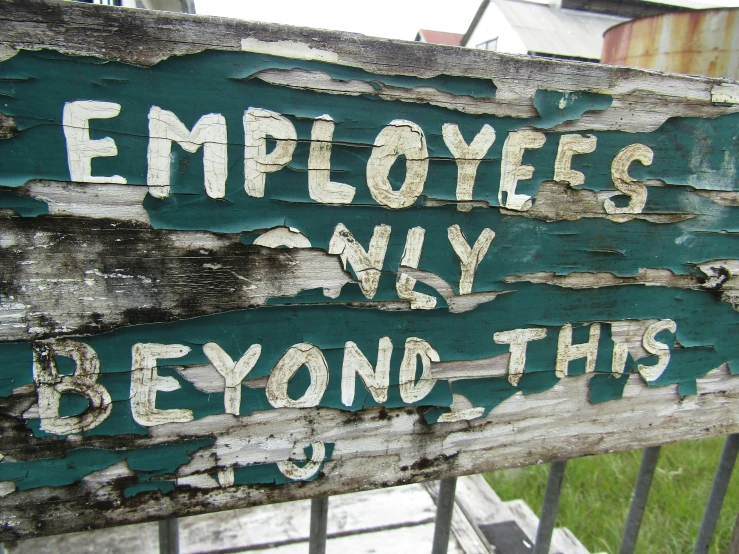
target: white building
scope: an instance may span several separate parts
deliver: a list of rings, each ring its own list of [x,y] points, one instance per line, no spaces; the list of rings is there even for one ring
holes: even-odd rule
[[[186,13],[195,14],[194,0],[75,0],[81,2],[105,5],[154,10]]]
[[[514,54],[533,55],[585,61],[600,61],[604,33],[608,28],[633,18],[650,16],[677,10],[678,6],[640,0],[550,0],[548,4],[529,0],[483,0],[461,43],[462,46],[492,50]]]

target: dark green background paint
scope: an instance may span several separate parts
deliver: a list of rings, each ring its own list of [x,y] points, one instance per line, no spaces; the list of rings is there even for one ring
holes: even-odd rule
[[[317,248],[326,249],[336,223],[343,222],[365,247],[376,224],[391,225],[392,233],[376,300],[397,300],[395,277],[409,228],[421,225],[427,231],[419,268],[439,275],[458,289],[460,266],[447,238],[447,227],[458,223],[471,244],[486,227],[497,234],[476,275],[473,291],[510,291],[468,313],[451,314],[437,292],[419,283],[415,290],[437,296],[437,310],[391,312],[347,307],[343,302],[365,300],[356,284],[345,286],[339,299],[328,299],[317,289],[291,299],[275,299],[267,306],[172,323],[136,326],[80,339],[95,349],[101,360],[101,381],[115,400],[111,416],[87,435],[148,434],[148,430],[133,422],[128,404],[132,345],[138,342],[180,343],[193,348],[185,358],[162,362],[161,374],[176,377],[182,388],[158,395],[157,408],[191,408],[196,418],[223,413],[223,395],[201,393],[170,366],[207,363],[201,345],[215,341],[236,360],[254,343],[262,344],[262,354],[251,376],[265,376],[291,345],[306,341],[321,348],[329,364],[330,382],[320,406],[356,410],[376,404],[359,379],[353,406],[343,407],[339,387],[344,344],[353,340],[374,365],[379,338],[389,336],[394,346],[388,407],[404,406],[397,386],[404,341],[411,336],[429,341],[443,361],[478,359],[505,353],[508,346],[493,343],[497,331],[538,326],[547,328],[547,338],[529,344],[526,373],[515,388],[503,377],[438,383],[420,405],[434,408],[426,416],[433,423],[456,392],[489,411],[517,391],[533,395],[553,387],[557,336],[563,323],[574,323],[574,342],[587,341],[587,322],[670,317],[677,322],[677,335],[659,334],[658,341],[678,343],[667,371],[653,386],[677,385],[679,395],[695,394],[695,379],[724,362],[739,359],[738,312],[706,292],[635,286],[576,290],[526,283],[504,283],[504,277],[536,272],[610,272],[620,276],[634,276],[643,267],[701,276],[695,265],[710,260],[739,258],[737,208],[721,206],[695,194],[695,190],[736,190],[739,113],[710,119],[671,119],[651,133],[597,132],[597,151],[573,157],[572,167],[584,173],[586,190],[611,190],[610,161],[624,147],[639,141],[654,150],[654,163],[646,168],[635,162],[629,171],[639,179],[661,179],[667,186],[650,188],[645,214],[698,214],[683,222],[662,225],[636,220],[621,225],[604,219],[554,222],[502,214],[496,207],[503,144],[508,133],[529,125],[546,131],[545,147],[525,152],[524,162],[537,168],[533,179],[519,183],[518,192],[536,196],[542,181],[552,179],[559,136],[546,129],[611,105],[610,96],[587,93],[569,95],[561,110],[562,92],[538,90],[534,102],[539,118],[523,119],[473,115],[431,105],[320,93],[270,85],[257,76],[262,69],[304,69],[324,72],[339,80],[356,80],[410,89],[422,86],[478,98],[495,98],[495,87],[490,80],[441,76],[430,79],[378,76],[353,68],[246,53],[212,52],[172,58],[147,68],[46,52],[23,52],[0,64],[0,112],[14,118],[21,133],[0,143],[0,206],[25,217],[45,217],[45,203],[12,194],[30,179],[70,180],[61,121],[64,102],[92,99],[122,104],[117,118],[91,121],[91,138],[114,137],[118,156],[93,159],[93,175],[123,175],[131,185],[145,186],[149,107],[155,105],[174,112],[189,129],[203,114],[220,112],[227,120],[229,169],[225,199],[213,201],[204,194],[202,151],[191,155],[172,145],[172,196],[161,201],[148,195],[143,203],[155,228],[240,233],[242,242],[250,245],[263,229],[283,224],[300,229]],[[173,483],[151,478],[172,473],[196,449],[210,446],[206,440],[152,448],[153,457],[144,463],[145,453],[88,449],[72,451],[66,458],[0,464],[0,480],[15,480],[19,489],[72,483],[89,473],[125,459],[141,478],[125,490],[128,496],[147,490],[170,491]],[[431,159],[423,196],[409,209],[394,211],[379,207],[368,192],[365,170],[376,135],[393,119],[408,119],[423,128]],[[295,126],[300,141],[289,167],[267,176],[265,199],[249,198],[244,191],[243,112],[251,106],[282,112]],[[460,213],[455,206],[425,207],[428,198],[454,200],[458,169],[440,134],[444,123],[457,123],[469,143],[484,124],[493,126],[498,136],[478,169],[473,198],[493,206]],[[336,121],[331,178],[357,188],[352,206],[319,205],[308,197],[307,164],[312,119],[327,113]],[[1,343],[0,395],[9,396],[16,387],[32,382],[30,345]],[[608,324],[603,323],[596,374],[590,379],[590,402],[618,400],[626,380],[608,375],[613,347]],[[237,468],[236,483],[281,482],[275,466]],[[243,388],[241,415],[271,408],[262,390]],[[307,372],[301,370],[289,386],[291,395],[299,396],[308,384]],[[63,404],[63,414],[79,413],[86,401],[70,395]],[[395,189],[405,177],[402,159],[390,173]],[[628,359],[627,371],[657,361]],[[584,359],[570,363],[572,374],[584,372]],[[28,422],[35,435],[44,436],[37,419]]]

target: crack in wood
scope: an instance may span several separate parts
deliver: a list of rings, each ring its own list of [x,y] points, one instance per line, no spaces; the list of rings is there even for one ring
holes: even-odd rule
[[[284,250],[242,244],[237,236],[211,233],[155,230],[130,221],[123,227],[119,221],[102,219],[93,220],[59,216],[55,217],[21,218],[13,217],[2,220],[5,232],[0,253],[0,270],[4,276],[0,293],[0,310],[4,315],[0,328],[0,335],[6,340],[26,340],[54,336],[95,334],[126,325],[169,321],[263,305],[271,298],[295,295],[304,290],[339,286],[353,281],[341,265],[339,258],[317,249]]]

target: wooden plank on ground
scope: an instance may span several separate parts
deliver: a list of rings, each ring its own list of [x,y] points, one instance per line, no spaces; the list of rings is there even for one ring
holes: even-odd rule
[[[42,0],[6,0],[0,3],[0,478],[0,539],[4,541],[392,486],[739,431],[739,280],[739,111],[734,82],[543,59],[258,23]]]
[[[349,552],[356,553],[412,551],[430,551],[433,534],[435,506],[432,496],[421,484],[410,485],[331,497],[328,524],[328,552]],[[179,519],[180,552],[184,554],[199,554],[237,552],[306,552],[308,543],[310,516],[310,501],[299,501],[202,515]],[[136,552],[140,554],[155,554],[159,552],[156,524],[138,524],[107,529],[29,539],[5,546],[10,554],[49,554],[61,551],[75,552],[79,554],[105,552],[113,554]],[[475,554],[479,547],[469,549],[453,537],[450,542],[450,552],[462,554]]]
[[[431,482],[336,496],[330,499],[328,526],[328,551],[368,552],[429,551],[432,539],[438,483]],[[309,538],[310,506],[309,501],[297,501],[183,518],[179,520],[180,551],[184,554],[209,554],[247,551],[266,552],[305,552]],[[521,499],[503,503],[481,475],[458,478],[450,550],[464,554],[486,554],[495,552],[480,528],[494,524],[515,524],[521,531],[526,541],[523,546],[532,546],[539,519]],[[154,554],[158,552],[156,524],[139,524],[105,529],[31,539],[5,545],[10,554],[42,554],[66,551],[82,554],[96,552]],[[589,554],[586,548],[565,528],[557,528],[553,536],[550,554]],[[416,541],[416,546],[392,550],[392,545],[413,545]]]
[[[461,508],[455,493],[455,503],[452,515],[451,527],[452,533],[464,551],[469,554],[495,554],[495,550],[486,539],[474,520],[467,515]],[[439,485],[438,481],[424,483],[424,486],[435,502],[438,504]]]
[[[465,514],[465,518],[480,529],[494,525],[514,524],[521,531],[522,549],[531,548],[535,541],[538,527],[539,519],[525,501],[519,499],[503,502],[480,474],[458,479],[456,500],[457,506]],[[550,549],[550,554],[589,554],[589,552],[568,528],[563,527],[554,529]],[[499,547],[499,543],[493,545]]]

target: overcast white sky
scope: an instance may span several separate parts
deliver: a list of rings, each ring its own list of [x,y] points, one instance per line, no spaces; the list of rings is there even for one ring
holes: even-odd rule
[[[196,0],[196,13],[204,15],[211,15],[353,32],[380,37],[413,40],[419,28],[461,33],[466,31],[481,1],[478,0]],[[665,3],[716,6],[739,6],[739,0],[661,0]]]

